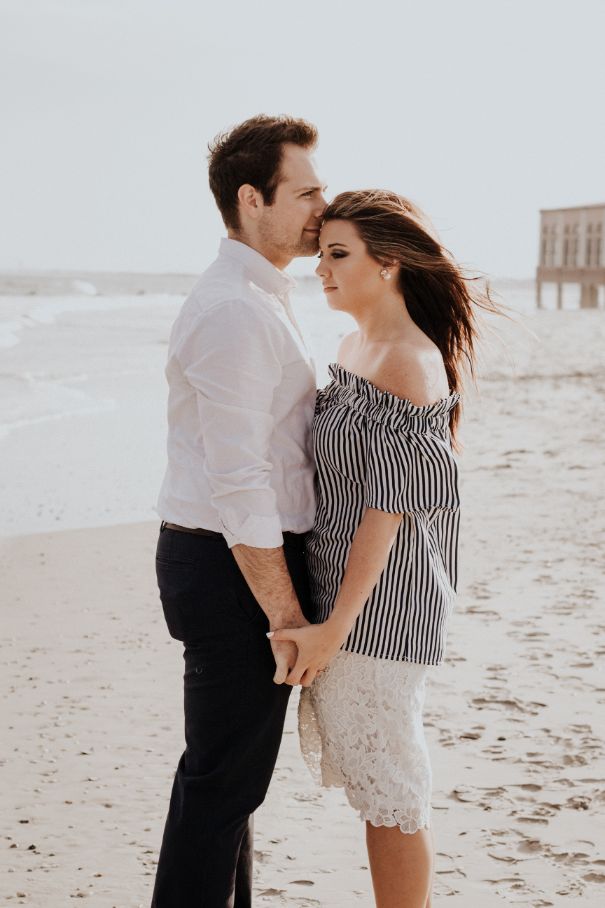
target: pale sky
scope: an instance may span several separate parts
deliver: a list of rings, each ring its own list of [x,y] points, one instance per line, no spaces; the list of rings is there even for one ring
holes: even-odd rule
[[[605,139],[603,51],[605,0],[297,0],[230,0],[0,0],[0,269],[36,268],[200,272],[213,257],[223,228],[207,186],[205,146],[217,132],[257,112],[286,113],[311,119],[321,130],[317,162],[330,196],[345,189],[375,187],[394,189],[416,201],[431,216],[445,243],[462,262],[496,276],[531,277],[536,263],[539,208],[605,201]],[[299,260],[289,270],[300,273],[311,267]]]

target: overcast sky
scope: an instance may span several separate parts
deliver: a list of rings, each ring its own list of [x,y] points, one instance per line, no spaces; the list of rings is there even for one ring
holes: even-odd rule
[[[313,120],[320,129],[319,166],[332,195],[344,189],[375,186],[394,189],[412,198],[429,213],[446,243],[461,261],[497,276],[532,276],[537,256],[538,208],[605,201],[604,0],[297,0],[230,0],[0,0],[0,269],[39,268],[199,272],[212,258],[223,229],[207,187],[205,147],[216,132],[253,114],[286,112]]]

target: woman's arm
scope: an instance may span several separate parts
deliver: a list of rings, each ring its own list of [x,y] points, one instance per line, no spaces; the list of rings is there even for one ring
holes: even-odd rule
[[[269,635],[274,640],[293,640],[298,648],[298,656],[296,664],[286,679],[288,684],[310,686],[318,670],[323,669],[339,650],[347,638],[357,618],[379,580],[384,570],[403,515],[367,508],[356,532],[350,549],[345,572],[331,615],[325,623],[296,629],[276,631]]]
[[[398,509],[405,501],[397,482],[390,487],[383,489],[380,465],[383,444],[387,444],[388,453],[391,458],[404,443],[395,432],[389,443],[382,441],[383,426],[374,423],[375,439],[370,443],[368,474],[365,496],[366,503],[379,504],[381,509],[367,507],[352,542],[344,576],[331,615],[325,623],[292,630],[280,630],[270,634],[274,639],[295,641],[298,648],[298,660],[285,681],[291,684],[310,685],[318,671],[327,665],[344,643],[365,603],[369,598],[385,567],[403,516]],[[366,377],[378,388],[420,406],[429,405],[447,394],[447,378],[441,355],[435,346],[408,342],[395,345],[380,358],[380,365],[372,375]],[[339,352],[339,362],[343,361],[354,346],[357,333],[343,339]],[[407,466],[405,455],[400,454],[399,475],[402,482]]]

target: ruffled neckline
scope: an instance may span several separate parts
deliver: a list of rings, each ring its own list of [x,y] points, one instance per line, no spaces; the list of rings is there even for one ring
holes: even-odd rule
[[[399,426],[407,422],[417,424],[447,416],[460,399],[460,393],[454,392],[432,404],[417,406],[408,399],[398,397],[387,391],[380,390],[369,380],[349,371],[337,363],[331,363],[328,368],[333,381],[326,390],[334,390],[342,401],[348,403],[369,417]]]

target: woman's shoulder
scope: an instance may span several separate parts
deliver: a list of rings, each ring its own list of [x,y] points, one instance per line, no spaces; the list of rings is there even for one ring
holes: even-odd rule
[[[379,388],[395,396],[409,401],[416,406],[426,406],[449,396],[450,392],[442,356],[437,347],[431,342],[426,343],[414,341],[399,341],[385,346],[380,356],[373,367],[372,382]]]

